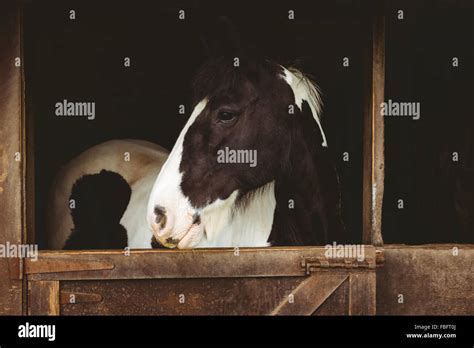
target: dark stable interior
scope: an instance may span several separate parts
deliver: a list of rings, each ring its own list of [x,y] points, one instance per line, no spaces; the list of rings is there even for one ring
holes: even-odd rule
[[[457,242],[474,244],[474,147],[473,140],[474,112],[472,99],[474,95],[474,10],[470,1],[449,2],[443,1],[391,1],[386,11],[386,79],[385,100],[395,100],[420,103],[420,117],[417,121],[406,117],[385,117],[385,187],[383,215],[383,235],[385,243],[402,243],[413,244]],[[404,20],[400,21],[397,17],[399,9],[404,9]],[[453,57],[458,58],[458,67],[453,67]],[[398,208],[399,199],[403,199],[403,209]]]
[[[272,1],[162,1],[40,1],[24,1],[24,47],[26,74],[27,113],[34,123],[35,200],[36,242],[44,246],[44,229],[47,194],[54,176],[62,165],[93,145],[112,139],[136,138],[150,141],[171,149],[189,114],[179,115],[177,105],[184,104],[190,110],[192,77],[207,58],[204,29],[218,16],[225,15],[237,27],[244,42],[257,46],[264,55],[284,65],[296,65],[315,79],[323,94],[323,125],[331,151],[338,167],[342,188],[344,221],[353,242],[360,242],[362,233],[362,164],[363,116],[371,41],[370,22],[373,2],[367,1],[291,1],[286,4]],[[394,18],[398,4],[387,3],[386,98],[423,102],[421,120],[392,119],[386,120],[386,173],[383,235],[386,242],[417,243],[460,241],[463,234],[450,185],[467,185],[460,171],[445,163],[434,173],[433,163],[443,150],[460,142],[463,159],[470,159],[472,176],[472,108],[468,97],[472,90],[472,38],[472,12],[442,7],[433,2],[420,9],[421,2],[406,3],[406,19],[401,30]],[[64,99],[96,102],[96,118],[92,121],[82,118],[59,118],[54,115],[55,103]],[[453,50],[463,64],[455,71],[448,67]],[[397,209],[397,197],[405,198],[405,210]],[[447,14],[441,27],[432,17]],[[123,67],[124,57],[131,57],[131,67]],[[295,10],[295,21],[288,20],[288,10]],[[185,9],[185,21],[178,20],[178,12]],[[69,20],[70,9],[76,10],[76,20]],[[349,57],[349,67],[343,67],[343,57]],[[349,153],[349,161],[342,160],[345,152]],[[447,40],[436,41],[440,33]],[[432,220],[443,219],[442,224]],[[432,55],[427,63],[426,55]]]

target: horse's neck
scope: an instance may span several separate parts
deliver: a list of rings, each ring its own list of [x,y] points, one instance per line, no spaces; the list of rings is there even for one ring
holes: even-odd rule
[[[275,186],[275,194],[277,202],[275,213],[275,221],[271,235],[270,240],[273,245],[300,245],[321,244],[312,231],[318,223],[315,219],[319,194],[319,189],[317,183],[317,176],[311,159],[307,159],[302,164],[304,168],[300,167],[294,168],[277,179]]]
[[[317,144],[312,144],[307,142],[302,143],[300,147],[294,149],[299,155],[292,154],[288,169],[274,181],[257,190],[247,194],[243,205],[237,204],[237,192],[233,193],[228,199],[218,202],[216,208],[202,218],[206,231],[206,235],[197,247],[231,247],[235,246],[254,247],[273,245],[318,245],[326,243],[330,240],[342,241],[341,235],[344,231],[340,214],[340,199],[337,175],[326,149],[320,149]]]
[[[261,247],[268,246],[268,239],[271,231],[276,203],[274,191],[274,183],[273,181],[260,188],[249,193],[237,202],[238,195],[235,191],[229,198],[224,201],[219,202],[219,207],[201,217],[206,230],[205,238],[199,243],[198,247]]]
[[[324,244],[331,240],[341,240],[343,231],[342,220],[340,214],[340,194],[337,174],[327,149],[319,147],[319,139],[301,136],[301,141],[295,144],[290,155],[290,163],[287,168],[276,181],[275,186],[276,205],[274,222],[270,239],[271,245],[317,245]]]

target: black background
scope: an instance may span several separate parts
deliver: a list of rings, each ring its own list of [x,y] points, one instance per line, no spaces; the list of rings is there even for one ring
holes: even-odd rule
[[[464,242],[474,243],[474,145],[473,141],[474,121],[473,99],[474,95],[474,1],[389,1],[386,13],[386,81],[385,100],[416,101],[421,103],[421,118],[417,121],[401,117],[385,117],[385,189],[383,215],[383,234],[385,242],[415,244],[438,242]],[[404,9],[405,19],[400,22],[397,18],[397,9]],[[459,67],[452,68],[452,57],[459,57]],[[459,162],[452,162],[452,152],[459,152]],[[397,199],[404,199],[404,209],[397,209]]]
[[[356,344],[374,344],[378,345],[405,343],[418,346],[425,345],[429,347],[441,344],[472,346],[472,317],[464,316],[358,316],[264,317],[234,317],[230,316],[218,317],[126,316],[107,317],[103,316],[85,316],[53,317],[38,316],[29,318],[21,317],[0,317],[0,322],[2,329],[2,347],[18,344],[50,345],[63,344],[93,345],[98,344],[120,344],[135,345],[152,344],[156,347],[166,344],[217,344],[221,346],[227,343],[261,344],[288,344],[291,348],[298,344],[308,344],[314,347],[322,343],[329,344],[345,344],[349,346]],[[18,325],[25,325],[25,321],[35,325],[56,324],[56,340],[52,343],[43,338],[18,338]],[[416,325],[456,325],[456,330],[431,329],[427,331],[413,329]],[[407,338],[407,334],[456,334],[456,338]]]

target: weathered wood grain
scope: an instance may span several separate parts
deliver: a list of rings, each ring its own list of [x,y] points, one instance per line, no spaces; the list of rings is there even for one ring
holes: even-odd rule
[[[22,241],[23,212],[24,213],[22,196],[24,192],[24,182],[23,178],[24,168],[23,120],[21,98],[22,91],[21,74],[21,67],[15,67],[15,58],[21,58],[20,43],[20,12],[15,1],[1,1],[0,7],[0,141],[0,244],[8,243],[19,245]],[[21,260],[16,259],[0,258],[0,315],[20,315],[23,311],[22,304],[23,284],[17,272],[21,267]]]
[[[30,280],[130,279],[187,278],[216,278],[301,276],[306,275],[306,268],[302,262],[306,259],[325,259],[326,248],[322,247],[294,247],[290,248],[260,248],[222,249],[170,250],[133,250],[128,254],[122,251],[48,251],[40,252],[37,261],[26,260],[25,270]],[[376,251],[374,246],[365,246],[365,260],[361,262],[365,266],[375,268]],[[98,266],[90,270],[83,270],[69,271],[67,265],[88,265]],[[336,268],[346,268],[346,264],[329,259],[328,263]],[[354,271],[364,272],[365,268],[356,269]]]
[[[258,278],[228,278],[164,279],[112,280],[61,281],[61,292],[76,293],[88,293],[99,294],[103,299],[99,302],[83,302],[72,304],[68,303],[61,306],[61,315],[268,315],[278,304],[280,300],[296,288],[306,278],[302,277],[262,277]]]
[[[325,247],[296,247],[225,249],[167,250],[101,251],[41,251],[37,261],[26,260],[25,270],[30,284],[61,282],[61,292],[57,295],[61,308],[61,313],[67,315],[119,315],[127,314],[150,315],[270,315],[351,314],[373,314],[370,305],[375,295],[375,278],[363,276],[367,274],[375,275],[376,249],[372,246],[365,246],[365,260],[327,258]],[[184,303],[178,302],[182,294],[185,299]],[[323,305],[328,299],[331,306]],[[359,300],[359,296],[370,298]],[[71,302],[71,294],[76,301]],[[292,302],[287,302],[291,294]],[[39,309],[33,313],[45,310]]]
[[[383,267],[377,269],[377,314],[386,315],[474,315],[474,245],[463,245],[445,244],[443,245],[425,245],[421,246],[389,245],[384,247],[385,262]],[[404,302],[399,303],[401,294]]]
[[[59,290],[60,286],[59,281],[30,281],[28,284],[28,315],[60,315],[60,299]]]
[[[112,280],[61,281],[61,314],[66,315],[267,315],[271,314],[275,315],[348,314],[348,285],[349,273],[341,272],[335,275],[328,272],[305,277],[281,277],[197,279]],[[87,300],[69,303],[66,297],[71,294],[82,294]],[[294,295],[292,302],[288,302],[290,295]],[[316,311],[320,307],[326,310],[320,312]],[[329,307],[324,305],[329,299]],[[338,292],[340,287],[343,292]]]
[[[334,293],[341,284],[349,278],[349,274],[345,273],[332,272],[330,273],[318,273],[310,276],[298,285],[289,295],[285,297],[271,313],[273,315],[311,315]],[[338,303],[338,307],[343,307],[347,304],[343,303]],[[292,296],[292,300],[290,301],[290,295]]]
[[[371,54],[367,62],[369,66],[367,71],[368,79],[366,86],[366,96],[364,118],[363,165],[364,170],[363,179],[363,243],[379,246],[383,245],[383,241],[381,228],[382,224],[382,209],[384,186],[384,121],[380,111],[380,106],[384,99],[385,71],[385,29],[383,9],[384,1],[375,1],[374,5],[372,39],[372,47]]]
[[[349,302],[348,306],[349,310],[349,315],[376,315],[376,272],[366,272],[364,273],[352,273],[349,279]]]

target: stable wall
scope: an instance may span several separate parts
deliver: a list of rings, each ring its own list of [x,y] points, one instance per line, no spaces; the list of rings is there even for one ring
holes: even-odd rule
[[[383,248],[385,261],[383,267],[377,268],[377,315],[474,315],[474,245],[450,244],[431,244],[418,246],[396,245],[388,245]],[[403,303],[398,302],[400,294],[403,295]],[[458,255],[453,250],[454,246],[458,248]]]

